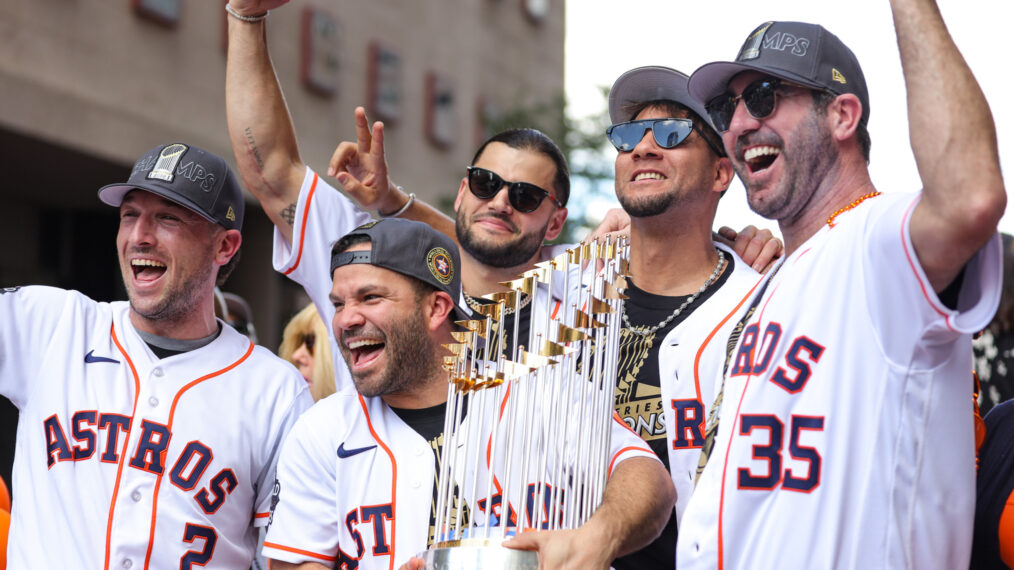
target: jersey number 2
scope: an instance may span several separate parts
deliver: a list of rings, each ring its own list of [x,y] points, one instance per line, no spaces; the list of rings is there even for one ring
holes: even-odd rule
[[[753,458],[768,462],[768,470],[766,475],[756,475],[748,468],[738,468],[738,488],[743,489],[773,490],[780,482],[784,489],[802,492],[810,492],[820,484],[821,455],[815,448],[799,445],[800,434],[805,430],[823,431],[824,417],[802,416],[792,415],[788,445],[788,452],[792,459],[806,462],[808,466],[803,476],[797,476],[791,468],[782,469],[784,433],[784,425],[778,417],[771,415],[761,414],[759,415],[742,415],[739,435],[749,435],[755,430],[768,430],[769,437],[767,443],[758,443],[753,446]]]
[[[203,549],[199,551],[191,550],[186,552],[180,561],[180,570],[190,570],[194,567],[199,566],[204,566],[209,562],[212,557],[217,539],[217,534],[213,528],[197,525],[189,522],[185,527],[183,539],[185,543],[193,544],[196,539],[204,539],[204,544]]]

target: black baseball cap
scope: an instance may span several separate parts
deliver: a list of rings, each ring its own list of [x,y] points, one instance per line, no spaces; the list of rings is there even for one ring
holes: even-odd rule
[[[747,38],[734,62],[715,62],[703,65],[691,75],[688,86],[690,95],[703,105],[726,92],[729,81],[740,72],[753,70],[816,89],[822,89],[838,94],[852,93],[858,96],[863,108],[861,123],[868,124],[870,108],[867,85],[860,65],[854,53],[836,36],[820,25],[797,22],[778,22],[768,21],[756,28]]]
[[[696,113],[716,135],[720,135],[714,126],[703,104],[691,96],[688,90],[688,76],[680,71],[665,66],[645,66],[629,70],[621,75],[614,83],[609,92],[608,103],[610,120],[614,125],[632,120],[629,108],[638,104],[653,101],[672,101],[684,106]]]
[[[135,164],[127,182],[104,186],[98,192],[98,196],[104,203],[118,207],[127,193],[136,189],[151,192],[194,211],[206,219],[229,229],[241,230],[245,204],[241,186],[225,160],[216,155],[191,145],[179,143],[172,143],[155,147],[142,156]]]
[[[472,318],[472,312],[462,303],[459,249],[454,241],[424,223],[398,218],[387,218],[368,222],[349,232],[346,237],[360,235],[368,237],[371,243],[371,250],[333,252],[330,265],[332,276],[335,269],[344,265],[362,263],[385,268],[419,280],[447,293],[455,303],[455,320],[467,320]]]

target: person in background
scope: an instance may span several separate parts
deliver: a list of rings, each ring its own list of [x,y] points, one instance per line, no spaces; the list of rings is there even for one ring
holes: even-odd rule
[[[292,317],[284,329],[282,341],[278,351],[280,357],[293,363],[308,383],[315,402],[336,392],[334,372],[328,339],[327,329],[313,303],[310,303]]]
[[[981,414],[985,416],[993,407],[1014,396],[1014,236],[1007,234],[1001,234],[1003,245],[1003,286],[999,309],[987,328],[973,340],[973,351],[975,370],[981,383],[978,402]]]

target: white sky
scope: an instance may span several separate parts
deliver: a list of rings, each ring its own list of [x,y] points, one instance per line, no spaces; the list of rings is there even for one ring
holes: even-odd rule
[[[871,102],[870,128],[872,143],[870,170],[875,184],[881,191],[917,190],[920,183],[909,143],[904,84],[888,0],[859,0],[831,2],[816,0],[698,0],[691,2],[675,0],[567,0],[565,88],[572,116],[582,117],[602,110],[606,104],[596,86],[610,86],[623,71],[643,65],[665,65],[689,73],[706,62],[733,59],[747,35],[759,24],[768,20],[791,20],[818,23],[829,29],[857,54],[869,87]],[[997,127],[1002,166],[1010,193],[1014,168],[1014,106],[1001,98],[1014,92],[1011,41],[1014,5],[1010,0],[937,0],[953,38],[978,79],[989,102]],[[751,213],[737,179],[721,202],[716,223],[738,229],[750,223],[777,231],[776,224]],[[1001,230],[1014,234],[1014,199],[1000,225]]]

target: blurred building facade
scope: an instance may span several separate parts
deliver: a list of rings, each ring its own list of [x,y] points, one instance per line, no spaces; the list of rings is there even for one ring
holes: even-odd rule
[[[165,142],[188,142],[233,160],[224,115],[226,16],[221,0],[3,0],[0,6],[0,209],[6,218],[0,229],[0,285],[45,284],[79,290],[98,300],[125,299],[115,253],[117,213],[97,200],[96,190],[104,184],[126,180],[134,160],[148,149]],[[486,135],[482,115],[545,102],[563,96],[564,0],[295,0],[269,15],[268,33],[273,59],[293,117],[304,161],[322,173],[337,142],[354,138],[353,108],[364,104],[371,119],[384,119],[391,175],[406,189],[435,204],[452,198],[477,145]],[[271,269],[272,226],[249,195],[241,263],[224,288],[249,300],[261,344],[276,349],[285,323],[306,301],[301,291]],[[0,429],[11,437],[0,437],[0,448],[13,444],[13,408],[0,397]],[[0,449],[0,473],[9,478],[11,449]]]

